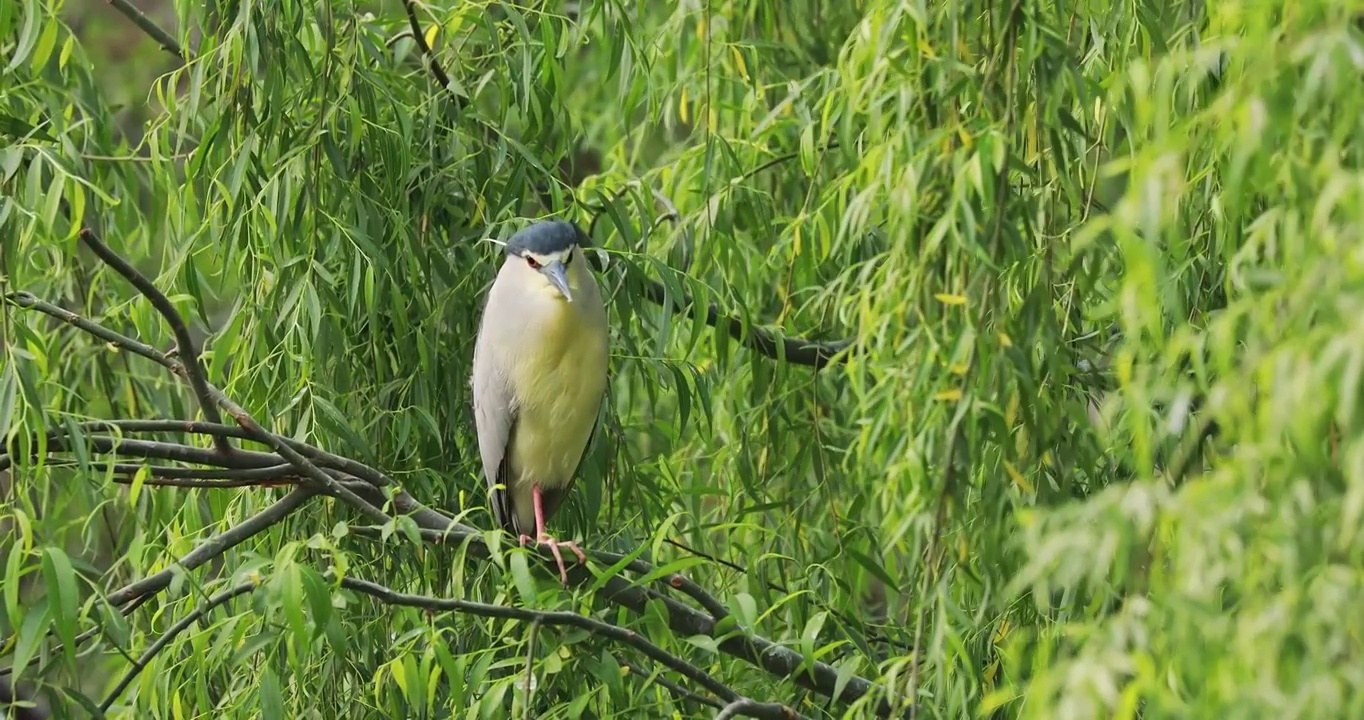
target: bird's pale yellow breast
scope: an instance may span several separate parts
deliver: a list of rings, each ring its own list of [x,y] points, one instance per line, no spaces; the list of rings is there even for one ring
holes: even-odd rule
[[[607,381],[608,348],[604,315],[595,282],[584,269],[574,267],[582,274],[575,278],[575,300],[595,303],[589,306],[566,302],[559,298],[543,298],[553,304],[537,314],[535,327],[526,329],[537,336],[516,363],[514,387],[526,389],[518,396],[517,423],[511,457],[516,482],[536,482],[545,487],[563,486],[571,480],[593,429]]]

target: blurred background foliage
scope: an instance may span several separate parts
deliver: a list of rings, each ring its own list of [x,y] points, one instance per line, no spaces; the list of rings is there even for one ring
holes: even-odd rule
[[[1364,358],[1363,33],[1344,2],[964,1],[429,2],[416,12],[452,85],[437,87],[414,46],[401,3],[307,0],[135,3],[188,50],[183,63],[103,1],[17,0],[0,5],[0,279],[166,349],[174,342],[150,306],[75,242],[85,222],[157,280],[206,338],[209,376],[272,430],[384,468],[419,499],[487,527],[466,381],[480,303],[500,256],[491,242],[548,213],[594,225],[614,325],[610,407],[579,490],[555,524],[592,545],[677,562],[767,635],[916,698],[924,718],[1363,717],[1364,438],[1359,411]],[[101,615],[93,594],[158,570],[206,535],[270,504],[278,491],[129,488],[61,464],[18,461],[0,489],[3,663],[25,654],[25,679],[99,700],[138,653],[202,598],[253,572],[269,591],[236,601],[172,642],[112,707],[117,717],[521,717],[517,670],[536,657],[535,717],[693,717],[697,712],[654,685],[627,682],[611,660],[621,649],[577,633],[455,617],[433,618],[335,595],[300,612],[313,573],[335,566],[411,591],[512,603],[512,578],[430,548],[344,536],[345,509],[323,504],[229,553],[122,622]],[[193,398],[168,375],[74,330],[7,304],[1,325],[0,424],[9,439],[87,417],[190,417]],[[701,323],[646,302],[640,285],[649,279],[750,322],[816,340],[853,339],[845,361],[817,371],[763,357]],[[869,705],[834,705],[646,621],[639,628],[749,696],[786,702],[813,717],[870,717]],[[107,630],[78,658],[39,635],[99,624]],[[541,575],[539,605],[590,610]],[[699,561],[666,538],[725,561]]]

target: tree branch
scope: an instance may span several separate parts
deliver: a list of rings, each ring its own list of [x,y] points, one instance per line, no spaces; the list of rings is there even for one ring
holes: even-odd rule
[[[454,92],[448,75],[437,60],[428,44],[417,15],[414,0],[401,0],[410,25],[413,38],[431,74],[443,89],[447,90],[455,102],[457,107],[462,110],[464,106],[464,99]]]
[[[210,422],[221,423],[221,416],[210,390],[198,350],[185,322],[168,298],[147,278],[129,263],[110,249],[93,230],[87,227],[80,230],[79,237],[103,262],[115,270],[148,299],[170,327],[176,339],[181,371],[193,389],[205,418]],[[225,454],[231,454],[233,448],[226,438],[216,436],[213,441],[218,450]]]
[[[262,511],[227,530],[212,537],[187,554],[172,566],[121,588],[108,596],[106,601],[117,607],[144,596],[157,593],[169,586],[177,571],[190,571],[225,553],[229,550],[283,520],[316,495],[316,490],[309,487],[298,487]]]
[[[222,407],[247,431],[252,439],[272,447],[280,456],[328,494],[345,501],[372,520],[383,523],[392,518],[320,470],[279,436],[265,430],[243,409],[215,387],[199,376],[206,399],[216,407]],[[122,335],[69,311],[39,299],[27,292],[18,292],[5,296],[22,307],[34,309],[64,321],[120,347],[158,363],[179,375],[187,377],[188,369],[179,359],[172,359],[149,345]],[[125,261],[95,239],[102,252],[96,251],[105,260],[105,252],[119,264],[115,268],[124,267],[140,280],[129,280],[140,289],[147,281]],[[184,324],[167,300],[167,310],[182,329]],[[152,286],[151,291],[164,299],[163,295]],[[87,239],[86,231],[82,229],[82,239]],[[234,449],[224,455],[237,454]],[[215,439],[226,436],[214,435]]]
[[[656,582],[685,593],[709,610],[709,615],[619,576],[608,579],[599,593],[607,600],[642,616],[649,601],[660,600],[666,608],[669,626],[680,635],[700,634],[718,639],[721,651],[831,698],[838,683],[838,671],[821,661],[798,673],[804,659],[799,653],[757,636],[723,637],[716,630],[716,622],[727,613],[724,605],[689,579],[675,573]],[[146,455],[182,461],[253,468],[279,466],[278,455],[238,449],[229,458],[205,449],[150,441],[95,436],[83,438],[94,453],[136,449]],[[177,564],[190,571],[283,518],[318,490],[309,485],[300,487],[262,513],[204,543]],[[486,560],[490,554],[479,532],[409,498],[405,511],[418,524],[423,540],[438,545],[468,543],[470,554]],[[246,433],[242,428],[176,421],[99,421],[77,425],[92,429],[113,427],[122,430]],[[143,600],[170,585],[174,570],[168,569],[116,591],[108,600],[116,605]],[[855,676],[849,678],[837,700],[848,703],[879,689],[868,680]],[[590,558],[612,567],[624,559],[624,555],[589,549]],[[580,586],[596,580],[594,574],[582,567],[573,567],[569,585]],[[651,564],[638,559],[625,563],[622,570],[642,576],[654,570]],[[379,528],[351,527],[355,535],[379,535]],[[305,453],[322,453],[308,445],[288,440]],[[877,707],[881,714],[891,714],[891,706],[883,700]],[[547,565],[551,559],[545,551],[533,551]],[[56,441],[66,436],[63,431],[52,433]],[[0,465],[7,465],[8,458],[0,456]],[[53,441],[54,449],[63,446]]]
[[[372,582],[351,577],[341,579],[342,587],[368,595],[384,603],[436,611],[450,611],[482,617],[537,622],[544,625],[575,627],[628,646],[639,651],[651,659],[683,675],[730,703],[746,699],[701,669],[670,653],[633,631],[572,612],[562,611],[540,611],[448,598],[439,598],[401,593]],[[751,715],[755,717],[780,719],[799,718],[795,711],[779,705],[767,704],[785,710],[785,714]]]
[[[718,701],[690,690],[670,680],[660,673],[654,674],[645,670],[637,664],[626,658],[621,658],[617,661],[631,673],[638,677],[658,684],[679,700],[693,702],[717,709],[721,709],[725,706]]]
[[[168,32],[161,28],[146,15],[127,0],[104,0],[112,7],[131,21],[147,35],[157,42],[162,49],[185,62],[189,62],[193,56],[183,49],[179,44]]]
[[[115,428],[122,432],[178,432],[247,439],[270,446],[274,453],[236,449],[229,455],[172,443],[98,436],[82,438],[97,452],[118,452],[226,468],[269,468],[287,464],[311,481],[300,486],[259,514],[203,543],[172,567],[117,590],[107,598],[114,606],[136,605],[170,585],[174,572],[194,569],[281,520],[318,493],[331,494],[382,525],[392,519],[380,509],[382,498],[373,503],[356,492],[373,498],[390,480],[374,469],[266,431],[241,408],[205,380],[208,397],[234,417],[241,428],[208,422],[151,420],[104,421],[81,424],[88,429]],[[873,683],[856,675],[840,680],[838,671],[821,661],[806,665],[802,654],[749,632],[719,634],[716,622],[727,614],[725,606],[689,579],[677,573],[656,581],[688,595],[706,609],[706,613],[620,576],[607,577],[598,595],[641,616],[652,601],[662,602],[671,630],[683,635],[704,635],[714,638],[723,652],[840,702],[852,702],[873,692],[885,693]],[[417,522],[424,540],[438,544],[466,542],[472,555],[487,558],[490,553],[481,533],[421,504],[402,491],[393,496],[394,507]],[[7,296],[13,303],[57,317],[94,336],[176,371],[181,363],[140,342],[22,292]],[[592,552],[595,559],[643,576],[653,571],[651,564],[610,553]],[[598,580],[588,568],[579,566],[569,576],[576,587]],[[579,626],[590,619],[571,612],[554,616],[555,623]],[[339,473],[364,480],[371,489],[349,488],[333,475]],[[722,693],[707,680],[693,677],[728,702],[744,699],[729,691]],[[499,608],[500,617],[532,617],[515,608]],[[878,714],[889,715],[894,708],[883,698],[875,705]],[[70,442],[69,433],[55,432],[57,449]],[[532,552],[548,563],[549,553],[538,548]],[[607,623],[608,632],[629,633]],[[10,457],[2,456],[0,465],[9,466]]]
[[[135,661],[112,691],[108,694],[100,706],[101,711],[108,712],[114,702],[152,660],[178,635],[214,609],[230,601],[235,598],[253,591],[258,585],[249,581],[214,595],[202,606],[189,613],[170,628],[159,638]]]
[[[729,720],[736,717],[771,718],[787,720],[799,717],[794,710],[778,704],[761,702],[745,698],[730,702],[719,711],[714,720]]]
[[[637,278],[646,299],[655,304],[683,315],[688,315],[714,328],[723,329],[733,338],[750,349],[772,359],[784,359],[789,363],[821,369],[846,357],[842,352],[853,346],[853,340],[815,341],[798,338],[783,337],[776,332],[757,327],[745,328],[745,323],[738,318],[725,316],[713,302],[703,309],[691,298],[685,295],[669,300],[667,287],[660,282],[645,278]],[[658,220],[681,224],[682,218],[675,205],[665,196],[655,190],[650,190],[657,204],[662,205],[666,211]],[[597,222],[605,213],[605,208],[597,208],[597,212],[589,226],[589,235],[593,233]],[[624,188],[612,195],[611,202],[619,198]]]
[[[685,296],[669,301],[667,289],[662,283],[646,278],[642,283],[646,298],[657,305],[670,308],[677,313],[691,316],[712,327],[725,329],[731,337],[762,355],[774,359],[783,359],[791,363],[821,369],[843,358],[840,354],[854,344],[850,339],[822,342],[781,336],[771,331],[756,327],[745,329],[745,323],[737,318],[724,316],[713,302],[703,309],[692,299]]]

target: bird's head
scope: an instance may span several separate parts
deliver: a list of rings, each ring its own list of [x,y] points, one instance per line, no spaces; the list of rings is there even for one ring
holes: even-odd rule
[[[573,299],[568,269],[575,263],[585,262],[580,247],[586,244],[586,234],[575,224],[569,221],[551,220],[534,223],[515,233],[505,244],[504,251],[508,257],[507,262],[522,264],[535,280],[544,284],[539,287],[558,294],[571,303]]]

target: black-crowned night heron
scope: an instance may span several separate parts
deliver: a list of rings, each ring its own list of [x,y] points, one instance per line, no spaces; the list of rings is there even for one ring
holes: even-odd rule
[[[512,236],[504,246],[505,258],[488,295],[475,348],[472,375],[473,404],[481,458],[496,521],[523,544],[532,539],[551,548],[565,584],[568,576],[558,547],[569,547],[583,563],[586,557],[574,542],[559,542],[545,531],[545,522],[555,513],[573,486],[587,445],[594,433],[599,410],[607,385],[609,342],[606,308],[581,246],[587,237],[577,225],[562,220],[533,223]]]

